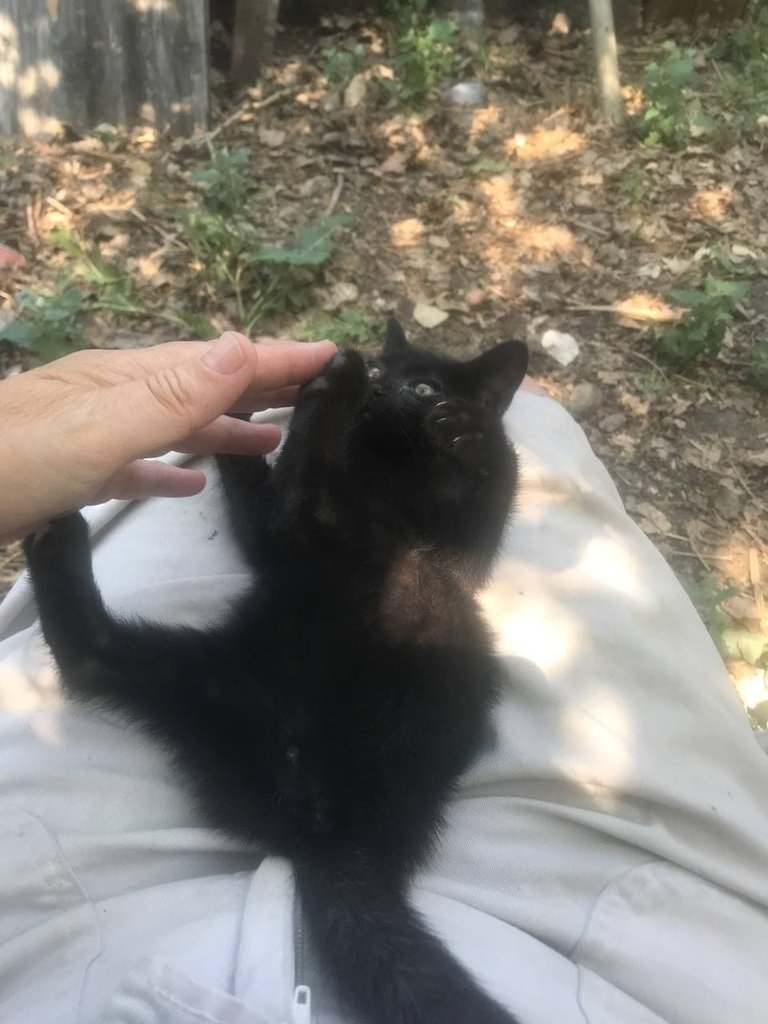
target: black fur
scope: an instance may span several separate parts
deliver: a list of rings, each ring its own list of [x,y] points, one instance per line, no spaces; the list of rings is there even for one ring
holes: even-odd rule
[[[247,558],[258,571],[254,584],[221,625],[205,631],[114,619],[106,610],[93,580],[86,525],[79,513],[57,519],[25,543],[44,632],[71,696],[106,700],[140,720],[171,748],[211,824],[292,860],[309,931],[321,962],[355,1019],[370,1024],[513,1024],[513,1018],[478,987],[426,928],[407,902],[409,880],[428,857],[439,833],[445,801],[484,741],[500,670],[473,594],[487,575],[513,500],[517,464],[500,418],[525,373],[526,346],[510,341],[465,364],[413,348],[392,320],[382,356],[367,365],[354,351],[338,356],[301,392],[284,452],[271,470],[263,458],[221,457],[219,463],[232,527]]]

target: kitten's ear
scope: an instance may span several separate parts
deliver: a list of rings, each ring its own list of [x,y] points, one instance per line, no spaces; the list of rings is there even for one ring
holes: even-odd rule
[[[483,398],[489,401],[502,410],[506,408],[525,377],[528,364],[528,346],[520,341],[515,340],[505,342],[482,354],[470,363],[474,369]]]
[[[391,354],[398,351],[404,351],[410,347],[402,327],[395,317],[389,317],[387,321],[386,331],[383,351],[386,354]]]

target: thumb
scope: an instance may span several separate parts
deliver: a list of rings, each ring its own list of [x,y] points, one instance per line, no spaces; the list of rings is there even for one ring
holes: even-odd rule
[[[205,426],[229,409],[253,380],[258,371],[259,357],[257,348],[244,335],[226,331],[202,356],[169,363],[144,377],[111,388],[103,397],[109,396],[109,408],[99,410],[101,417],[109,416],[110,434],[114,442],[112,453],[119,461],[126,461],[172,445]]]

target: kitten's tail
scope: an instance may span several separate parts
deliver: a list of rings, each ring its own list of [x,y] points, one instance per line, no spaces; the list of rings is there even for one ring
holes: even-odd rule
[[[402,894],[376,878],[372,872],[357,864],[347,866],[302,863],[295,866],[297,884],[314,951],[335,985],[343,1004],[359,1017],[360,1024],[516,1024],[516,1019],[482,990],[467,971],[452,957],[437,938],[430,933]]]

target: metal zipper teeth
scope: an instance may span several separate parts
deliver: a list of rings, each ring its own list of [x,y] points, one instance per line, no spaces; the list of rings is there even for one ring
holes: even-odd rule
[[[304,921],[300,898],[294,880],[294,890],[292,911],[294,960],[294,988],[293,1011],[294,1024],[310,1024],[312,1019],[310,993],[309,987],[304,984]]]

